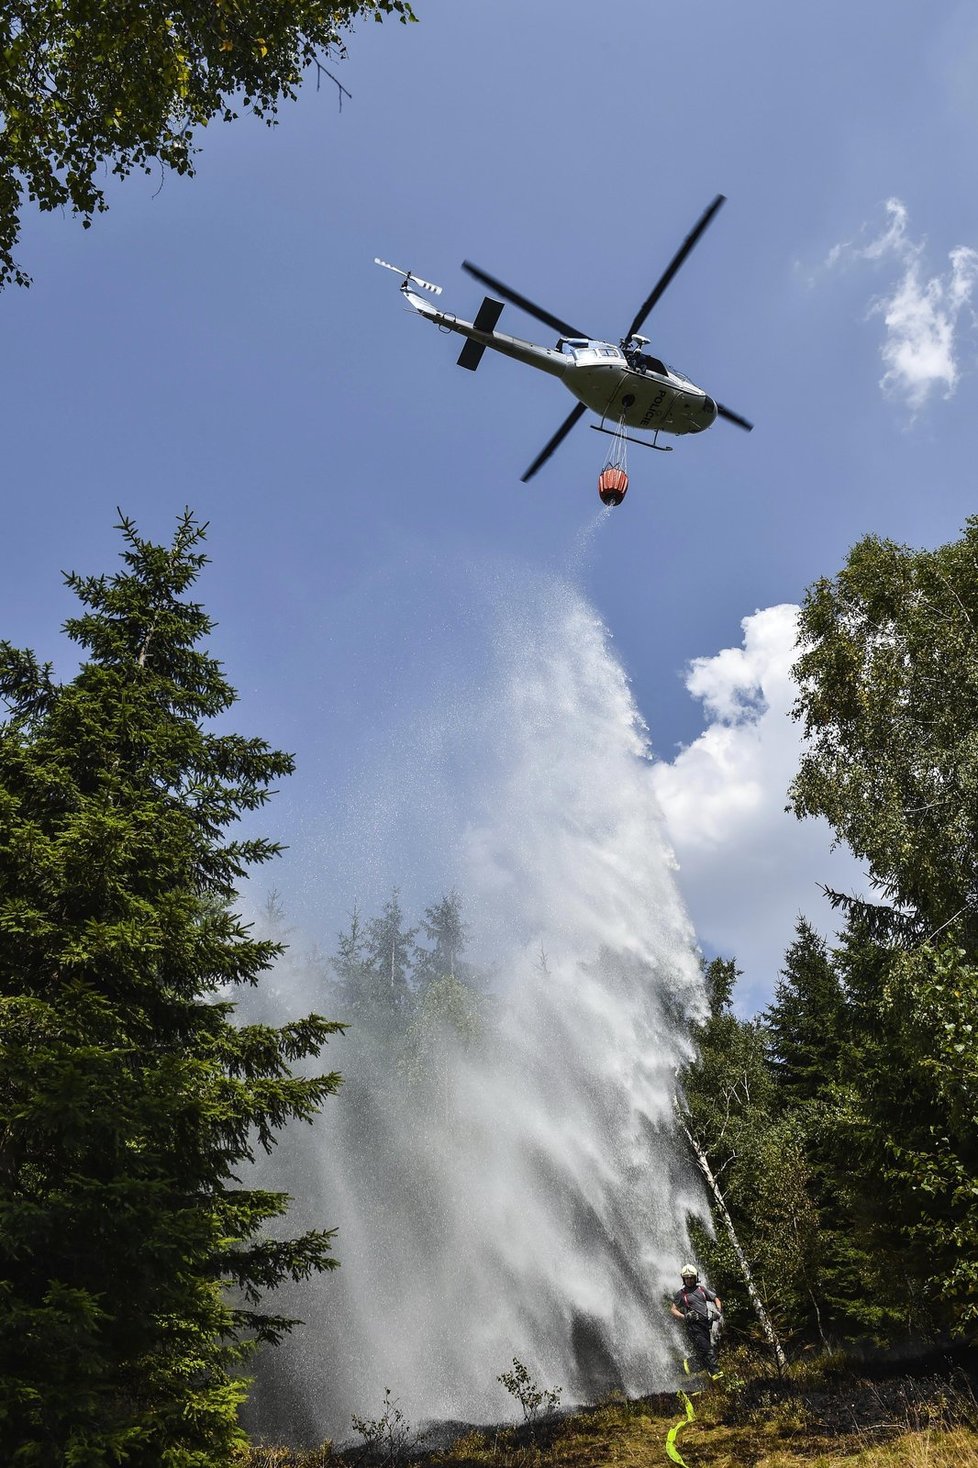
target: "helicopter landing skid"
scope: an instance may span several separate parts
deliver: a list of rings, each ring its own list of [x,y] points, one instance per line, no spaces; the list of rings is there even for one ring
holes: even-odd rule
[[[605,433],[615,437],[619,437],[629,442],[662,452],[673,452],[673,446],[661,446],[656,443],[657,432],[652,442],[631,437],[626,434],[622,434],[616,430],[611,430],[599,425],[591,424],[590,426],[593,430]]]

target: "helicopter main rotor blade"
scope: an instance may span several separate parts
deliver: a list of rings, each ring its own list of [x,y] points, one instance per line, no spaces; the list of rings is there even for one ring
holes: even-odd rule
[[[578,403],[561,425],[544,448],[537,456],[521,478],[521,482],[525,483],[529,481],[549,458],[559,446],[563,440],[584,414],[586,410],[584,403]]]
[[[685,239],[651,293],[635,317],[626,335],[625,340],[637,333],[660,298],[725,201],[725,196],[718,194]]]
[[[717,412],[719,416],[732,423],[748,431],[752,431],[754,425],[743,417],[717,402]]]
[[[547,312],[525,297],[514,291],[498,280],[484,272],[469,261],[462,261],[464,270],[508,301],[555,330],[561,336],[573,338],[586,338],[588,334],[581,331]]]

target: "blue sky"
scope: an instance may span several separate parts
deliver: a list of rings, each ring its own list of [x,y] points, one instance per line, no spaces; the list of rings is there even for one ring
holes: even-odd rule
[[[57,629],[70,607],[58,571],[109,569],[116,553],[115,506],[161,538],[187,502],[212,523],[203,598],[220,625],[214,642],[242,696],[237,725],[297,752],[300,769],[264,823],[292,847],[277,879],[306,931],[324,940],[350,904],[338,853],[318,861],[390,731],[487,656],[473,585],[560,574],[576,578],[609,629],[663,761],[711,733],[753,753],[753,796],[726,820],[722,798],[742,796],[736,758],[707,832],[693,759],[677,809],[700,842],[674,831],[694,922],[705,945],[746,952],[760,993],[802,903],[821,920],[814,880],[827,866],[825,833],[798,834],[776,785],[791,753],[783,619],[741,627],[756,611],[797,603],[811,579],[836,570],[851,542],[868,531],[924,546],[952,538],[973,508],[975,359],[970,249],[978,245],[978,16],[968,3],[718,3],[418,0],[419,25],[362,25],[337,71],[352,99],[310,85],[271,132],[249,120],[203,132],[196,180],[138,179],[107,187],[112,209],[87,232],[64,217],[27,218],[21,255],[36,284],[4,295],[4,533],[0,549],[0,635],[66,662]],[[444,285],[446,308],[470,316],[482,292],[458,267],[466,257],[599,336],[618,336],[702,208],[720,190],[729,201],[645,328],[659,353],[758,426],[750,437],[722,423],[666,456],[632,452],[630,497],[579,547],[595,520],[603,442],[581,426],[529,487],[518,477],[572,405],[558,382],[489,355],[476,375],[456,370],[457,343],[402,312],[396,279],[372,266],[377,253]],[[547,331],[507,306],[500,328],[547,342]],[[746,891],[732,870],[769,873]]]

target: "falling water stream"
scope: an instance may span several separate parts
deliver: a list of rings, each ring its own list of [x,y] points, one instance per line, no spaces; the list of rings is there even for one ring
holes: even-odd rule
[[[266,1436],[290,1434],[295,1440],[350,1436],[350,1413],[378,1416],[387,1386],[409,1418],[499,1421],[514,1407],[496,1378],[518,1356],[542,1385],[563,1387],[565,1401],[591,1400],[612,1388],[636,1394],[674,1384],[677,1354],[663,1298],[688,1247],[684,1219],[700,1207],[698,1188],[675,1138],[671,1108],[676,1068],[688,1054],[689,1021],[702,1007],[701,973],[652,786],[648,736],[604,626],[576,587],[556,579],[533,588],[500,586],[486,613],[487,664],[477,681],[427,709],[427,752],[420,764],[416,740],[393,752],[400,805],[413,807],[415,822],[447,801],[433,792],[440,761],[453,819],[455,879],[493,973],[479,1038],[445,1032],[434,1083],[414,1089],[376,1068],[350,1075],[339,1040],[327,1058],[347,1073],[347,1084],[318,1126],[282,1148],[268,1176],[298,1196],[298,1223],[335,1225],[341,1269],[284,1293],[278,1304],[307,1323],[261,1364],[253,1411]]]

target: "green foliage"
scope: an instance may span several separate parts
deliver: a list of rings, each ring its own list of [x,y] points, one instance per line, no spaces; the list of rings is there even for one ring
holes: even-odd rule
[[[771,1006],[764,1013],[767,1053],[782,1111],[792,1127],[803,1160],[808,1195],[816,1222],[805,1267],[807,1298],[802,1314],[805,1332],[826,1341],[829,1335],[867,1335],[869,1313],[876,1308],[875,1300],[865,1301],[865,1285],[871,1271],[870,1258],[853,1225],[855,1195],[860,1175],[852,1167],[839,1103],[851,1081],[853,1050],[853,1018],[837,967],[825,944],[804,919],[798,919],[795,941],[789,946]],[[890,1296],[883,1291],[884,1310]]]
[[[879,1336],[890,1337],[896,1329],[936,1336],[973,1327],[978,1311],[973,1260],[978,1236],[978,1105],[973,1040],[978,954],[978,739],[978,519],[971,519],[960,540],[931,551],[915,551],[870,537],[856,546],[836,579],[820,581],[809,593],[802,613],[798,714],[810,742],[791,793],[798,815],[823,815],[862,859],[884,901],[880,907],[837,897],[846,914],[846,932],[834,964],[842,983],[844,1040],[834,1076],[822,1085],[825,1176],[836,1187],[863,1262],[866,1325]],[[815,1004],[810,1018],[813,1034],[819,1022]]]
[[[785,1103],[797,1107],[823,1095],[827,1079],[837,1075],[841,1053],[846,1043],[844,1032],[844,999],[841,984],[824,942],[803,918],[797,924],[795,940],[786,953],[784,968],[775,987],[773,1003],[764,1013],[769,1059],[774,1069],[778,1090]]]
[[[837,1139],[846,1148],[839,1165],[856,1170],[862,1186],[854,1190],[858,1221],[864,1226],[881,1276],[893,1276],[887,1298],[900,1310],[906,1328],[941,1335],[949,1329],[964,1330],[978,1318],[978,1105],[978,1059],[974,1039],[978,999],[978,972],[952,944],[889,952],[850,943],[842,955],[853,996],[853,1010],[868,1018],[853,1049],[856,1068],[847,1088],[840,1093],[834,1124]]]
[[[740,1020],[730,1009],[738,971],[733,962],[716,959],[707,968],[704,979],[711,1013],[695,1034],[698,1055],[681,1073],[684,1120],[716,1179],[761,1300],[780,1337],[803,1336],[819,1324],[816,1298],[822,1246],[820,1221],[814,1198],[815,1182],[806,1149],[807,1134],[802,1119],[788,1108],[771,1061],[769,1030],[762,1019]],[[735,1247],[714,1205],[714,1230],[712,1236],[691,1220],[691,1237],[731,1320],[742,1330],[757,1328]]]
[[[978,1010],[978,973],[954,947],[884,948],[859,933],[853,916],[842,948],[832,956],[803,920],[764,1020],[740,1021],[725,1007],[716,1008],[698,1034],[698,1057],[682,1075],[686,1121],[715,1173],[765,1307],[785,1339],[892,1342],[909,1337],[938,1339],[972,1330],[978,1314],[978,1054],[972,1038]],[[694,1244],[737,1325],[748,1323],[750,1314],[736,1253],[718,1217],[713,1238],[692,1224]],[[720,1007],[729,1002],[731,965],[708,975],[708,989]]]
[[[485,1009],[478,970],[464,958],[469,929],[462,919],[462,897],[454,890],[426,909],[420,925],[430,946],[424,947],[415,942],[420,927],[409,926],[396,887],[378,916],[365,923],[358,908],[354,908],[348,928],[337,937],[337,949],[329,962],[336,980],[332,989],[340,1012],[353,1026],[352,1040],[362,1074],[370,1076],[374,1091],[389,1091],[401,1079],[416,1085],[429,1083],[437,1095],[445,1079],[449,1047],[468,1049],[484,1029]]]
[[[528,1369],[518,1358],[513,1357],[512,1370],[501,1373],[496,1379],[521,1406],[524,1423],[533,1424],[542,1416],[551,1416],[558,1411],[562,1389],[558,1387],[547,1390],[540,1387],[533,1378]]]
[[[0,692],[9,714],[0,728],[0,1278],[0,1326],[5,1356],[0,1388],[0,1460],[11,1465],[129,1465],[144,1468],[199,1468],[223,1462],[241,1435],[235,1416],[245,1388],[237,1373],[250,1341],[276,1341],[291,1323],[258,1308],[264,1290],[333,1265],[329,1232],[271,1238],[264,1227],[286,1211],[287,1196],[242,1186],[237,1171],[291,1119],[310,1120],[339,1083],[336,1074],[295,1076],[291,1066],[316,1055],[338,1026],[314,1014],[279,1028],[236,1023],[230,987],[255,983],[281,948],[255,940],[230,908],[246,866],[275,856],[277,845],[257,836],[227,840],[226,828],[260,806],[293,760],[256,739],[207,728],[236,698],[216,662],[197,647],[212,624],[186,594],[203,567],[202,530],[187,511],[169,548],[149,544],[123,519],[124,569],[112,577],[67,577],[84,610],[65,625],[84,655],[77,677],[62,685],[29,654],[0,643]]]
[[[0,283],[29,280],[13,259],[24,195],[44,210],[67,207],[90,226],[93,214],[108,207],[97,175],[106,167],[119,176],[156,167],[182,174],[193,174],[194,131],[214,118],[231,122],[242,109],[272,124],[281,101],[295,98],[305,70],[344,50],[342,33],[360,19],[397,15],[402,22],[414,19],[408,0],[186,0],[175,5],[146,0],[130,5],[117,0],[25,0],[4,8],[0,28]]]
[[[447,976],[429,983],[419,1000],[415,1017],[406,1035],[401,1067],[402,1073],[414,1084],[426,1083],[437,1096],[446,1085],[450,1052],[469,1049],[479,1036],[483,1027],[483,1007],[478,994],[458,979]]]
[[[711,1011],[706,1021],[695,1029],[697,1057],[682,1070],[682,1085],[691,1129],[709,1156],[715,1176],[724,1172],[749,1144],[749,1139],[768,1124],[774,1101],[774,1083],[766,1062],[765,1038],[761,1024],[757,1020],[742,1021],[729,1008],[736,971],[733,964],[718,959],[709,965],[706,974],[707,991],[711,1001]]]
[[[916,551],[871,537],[857,544],[836,579],[818,581],[806,596],[799,626],[803,651],[795,670],[801,688],[795,714],[803,722],[808,745],[791,793],[798,815],[824,815],[857,855],[867,861],[871,876],[891,908],[901,906],[917,923],[917,940],[949,927],[969,955],[978,952],[978,733],[978,518],[972,518],[960,540],[931,551]]]
[[[736,980],[740,975],[734,960],[725,960],[718,957],[708,964],[704,973],[704,981],[710,1017],[718,1021],[730,1008]]]
[[[920,1076],[919,1089],[931,1101],[926,1117],[917,1116],[914,1131],[895,1140],[891,1147],[895,1162],[920,1200],[921,1220],[914,1233],[954,1298],[960,1324],[978,1321],[978,1046],[975,1032],[978,1025],[978,968],[965,962],[963,952],[948,945],[898,957],[888,1000],[902,1012],[902,1028],[911,1037],[914,1074]]]

